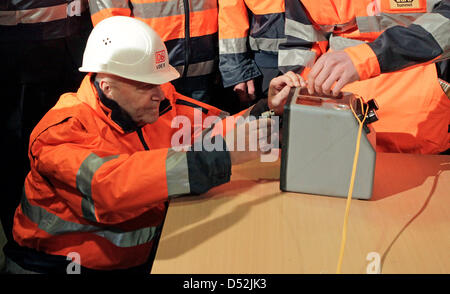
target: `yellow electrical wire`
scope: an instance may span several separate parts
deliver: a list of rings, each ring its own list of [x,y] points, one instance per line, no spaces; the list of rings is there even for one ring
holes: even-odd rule
[[[341,274],[341,270],[344,252],[346,240],[347,232],[347,226],[348,222],[350,205],[353,191],[355,174],[356,174],[356,169],[358,160],[360,145],[360,141],[363,125],[366,119],[369,107],[366,107],[365,113],[363,106],[363,102],[360,96],[357,96],[361,106],[361,113],[364,113],[363,121],[361,121],[356,114],[351,103],[350,104],[351,109],[354,115],[359,122],[359,126],[354,157],[352,171],[349,188],[347,197],[342,234],[341,244],[336,274]]]

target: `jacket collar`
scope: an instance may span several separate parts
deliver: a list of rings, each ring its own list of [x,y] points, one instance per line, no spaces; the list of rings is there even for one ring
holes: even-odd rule
[[[91,81],[94,85],[97,91],[100,102],[109,109],[111,119],[122,128],[125,133],[129,133],[137,130],[138,128],[137,124],[132,120],[131,116],[127,113],[119,106],[117,102],[107,97],[100,88],[99,84],[95,80],[94,78],[91,78]]]

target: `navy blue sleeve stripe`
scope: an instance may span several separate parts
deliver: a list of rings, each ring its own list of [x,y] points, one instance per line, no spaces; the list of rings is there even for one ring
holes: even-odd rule
[[[430,33],[426,31],[420,26],[413,24],[406,28],[400,26],[396,26],[388,29],[373,42],[369,43],[368,44],[377,56],[381,72],[383,73],[396,71],[413,65],[429,61],[439,56],[443,53],[442,49]]]

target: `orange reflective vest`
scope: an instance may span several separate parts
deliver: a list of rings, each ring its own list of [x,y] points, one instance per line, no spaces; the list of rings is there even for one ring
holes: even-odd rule
[[[438,153],[450,148],[450,135],[448,131],[450,122],[450,102],[439,83],[435,65],[431,63],[444,59],[449,53],[448,33],[450,29],[450,21],[446,16],[450,10],[450,1],[436,1],[414,0],[407,1],[377,0],[351,1],[347,0],[303,0],[299,1],[286,1],[286,43],[280,45],[279,64],[281,70],[302,71],[305,78],[316,59],[329,50],[343,50],[348,53],[360,76],[360,81],[348,85],[342,90],[356,93],[368,100],[374,98],[379,104],[379,120],[372,125],[377,133],[377,150],[387,152],[430,153]]]
[[[162,0],[158,1],[150,0],[98,0],[96,1],[89,1],[91,16],[94,26],[102,20],[108,17],[116,15],[132,16],[145,22],[156,31],[165,43],[169,53],[170,64],[177,69],[183,77],[196,77],[213,73],[216,69],[217,51],[217,33],[218,29],[217,18],[217,0]]]
[[[26,178],[23,197],[15,215],[13,231],[14,239],[20,245],[53,255],[67,256],[71,252],[79,252],[82,267],[105,270],[128,268],[145,263],[152,248],[155,234],[165,215],[165,201],[178,195],[203,193],[212,187],[229,181],[231,170],[229,152],[177,151],[172,148],[172,136],[181,129],[184,125],[171,125],[175,116],[181,116],[193,122],[190,126],[193,133],[206,118],[223,117],[224,113],[215,108],[178,94],[170,83],[161,86],[168,103],[160,112],[160,117],[155,123],[136,128],[129,127],[124,131],[125,122],[117,119],[117,109],[100,99],[91,79],[91,75],[87,75],[77,93],[64,94],[57,103],[38,124],[30,136],[29,155],[32,169]],[[195,112],[199,115],[196,123]]]
[[[278,45],[284,41],[284,0],[276,0],[272,1],[262,0],[219,0],[219,56],[220,60],[219,67],[222,76],[224,87],[232,86],[242,82],[250,80],[261,75],[259,66],[277,68],[277,57]]]

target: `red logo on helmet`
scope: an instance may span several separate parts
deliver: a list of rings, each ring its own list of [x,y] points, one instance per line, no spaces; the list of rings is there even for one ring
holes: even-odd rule
[[[166,58],[165,51],[163,50],[159,51],[158,50],[155,54],[155,60],[156,64],[157,64],[165,62]]]

